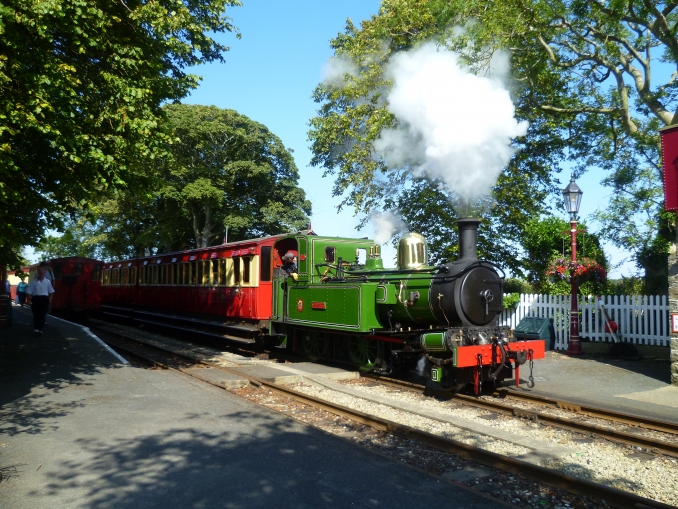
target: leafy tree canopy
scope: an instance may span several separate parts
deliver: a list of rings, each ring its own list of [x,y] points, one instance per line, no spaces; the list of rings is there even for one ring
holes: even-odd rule
[[[539,218],[533,218],[528,221],[525,228],[522,243],[526,253],[524,265],[528,272],[527,279],[539,292],[550,293],[569,293],[569,286],[566,284],[556,288],[545,276],[546,271],[551,261],[558,256],[569,260],[571,256],[571,226],[567,221],[553,216],[544,216]],[[607,269],[608,264],[598,236],[594,233],[590,233],[585,223],[579,223],[576,228],[581,232],[577,234],[577,258],[585,257],[594,260]]]
[[[383,100],[393,84],[384,71],[394,56],[430,40],[457,52],[475,73],[489,72],[493,56],[499,49],[508,50],[514,84],[512,92],[518,118],[531,122],[526,137],[515,140],[517,151],[494,191],[497,205],[491,212],[502,229],[495,231],[497,241],[508,232],[507,238],[521,239],[526,218],[544,212],[544,199],[561,185],[556,176],[565,163],[578,174],[593,166],[609,171],[604,182],[615,190],[609,208],[599,213],[604,235],[620,247],[631,248],[640,267],[648,268],[648,252],[665,256],[673,224],[661,214],[661,177],[656,130],[677,123],[678,15],[676,2],[655,0],[605,1],[569,0],[384,0],[378,15],[356,27],[348,20],[345,32],[331,41],[336,61],[343,64],[343,72],[331,76],[317,87],[314,97],[319,104],[318,115],[312,119],[309,137],[314,155],[313,163],[335,178],[334,195],[344,196],[343,204],[364,212],[383,206],[385,194],[408,188],[407,167],[396,173],[374,154],[374,141],[398,122]],[[510,186],[501,182],[508,175]]]
[[[186,67],[219,60],[228,48],[215,41],[210,34],[236,30],[225,15],[227,7],[240,5],[239,0],[193,0],[189,2],[174,0],[127,0],[104,2],[85,0],[4,0],[0,5],[0,252],[4,259],[11,258],[21,245],[34,244],[48,227],[58,226],[64,214],[86,206],[93,198],[111,188],[144,185],[147,166],[164,151],[164,138],[157,128],[161,117],[160,106],[163,102],[180,99],[197,86],[199,77],[185,72]]]
[[[229,238],[234,240],[303,229],[307,226],[311,205],[298,185],[299,174],[292,155],[279,138],[262,125],[232,110],[204,106],[175,104],[165,107],[167,119],[164,129],[174,140],[170,148],[173,158],[161,170],[162,186],[158,193],[165,201],[186,211],[190,219],[192,237],[197,247],[204,247],[221,238],[225,227],[229,227]]]
[[[89,210],[89,222],[83,217],[80,221],[71,223],[64,236],[59,239],[48,238],[49,244],[70,249],[73,255],[80,249],[94,248],[104,259],[143,255],[146,251],[165,252],[221,244],[227,226],[230,241],[305,229],[308,224],[311,205],[297,184],[299,176],[292,154],[279,139],[264,126],[232,110],[196,105],[173,104],[164,107],[165,121],[161,127],[168,144],[166,156],[156,159],[151,186],[116,191]],[[69,239],[81,239],[72,244]]]

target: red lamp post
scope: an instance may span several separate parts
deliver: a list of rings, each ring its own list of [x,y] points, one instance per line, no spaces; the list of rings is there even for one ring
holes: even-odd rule
[[[571,254],[571,261],[576,262],[576,246],[577,224],[578,220],[577,216],[583,192],[577,185],[572,177],[568,186],[562,191],[566,210],[570,214]],[[574,275],[574,267],[571,271],[571,299],[570,322],[570,334],[568,344],[567,354],[572,355],[579,355],[583,354],[579,334],[578,287]]]

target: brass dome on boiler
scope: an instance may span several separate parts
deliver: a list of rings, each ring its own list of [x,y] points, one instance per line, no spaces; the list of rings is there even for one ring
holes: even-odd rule
[[[424,237],[417,233],[407,233],[400,238],[398,249],[398,267],[400,270],[418,268],[427,265],[428,261],[428,249],[426,241]]]

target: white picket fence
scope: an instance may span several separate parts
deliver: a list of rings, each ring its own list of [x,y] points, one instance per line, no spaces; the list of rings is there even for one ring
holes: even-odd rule
[[[605,308],[610,318],[618,324],[617,334],[621,340],[637,344],[663,346],[667,346],[670,340],[668,300],[666,296],[600,296],[600,302]],[[555,349],[566,349],[569,336],[570,295],[541,295],[521,294],[520,303],[513,309],[506,310],[499,316],[500,324],[514,328],[525,317],[552,318],[556,335]],[[596,296],[579,296],[580,324],[580,337],[599,342],[613,342],[611,334],[605,332],[605,321]]]

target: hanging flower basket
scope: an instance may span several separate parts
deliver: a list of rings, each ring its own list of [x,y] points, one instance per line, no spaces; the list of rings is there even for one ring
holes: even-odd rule
[[[606,269],[594,260],[585,258],[575,261],[567,260],[563,258],[559,258],[552,261],[547,269],[546,274],[553,283],[562,282],[570,283],[573,276],[576,284],[580,285],[587,282],[592,282],[596,285],[605,283],[607,275]]]

